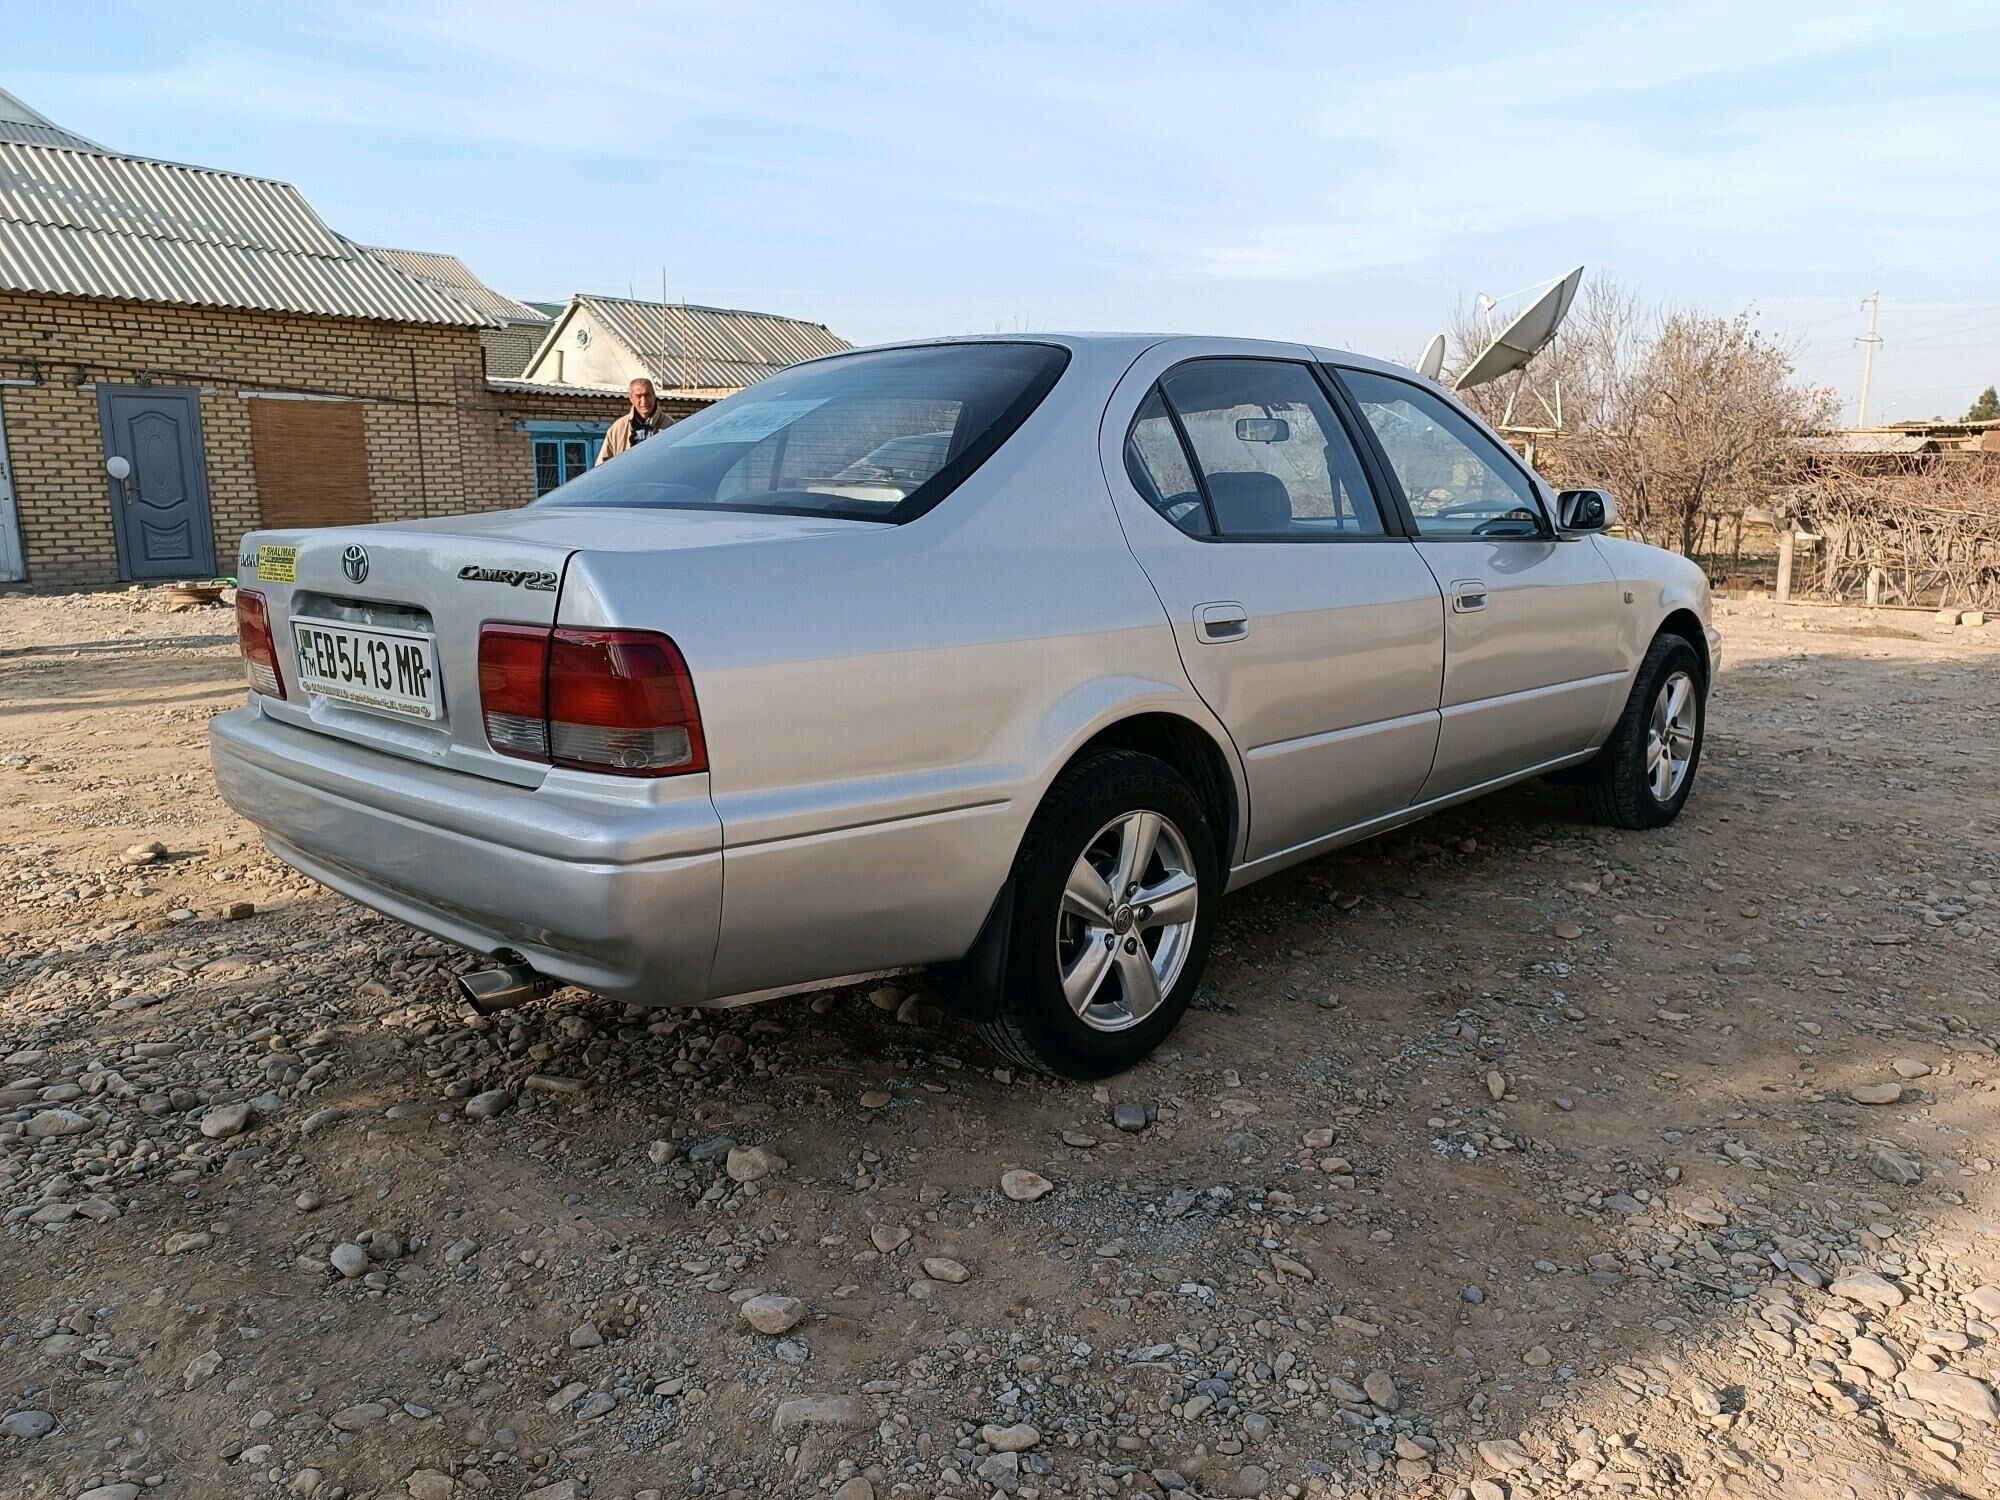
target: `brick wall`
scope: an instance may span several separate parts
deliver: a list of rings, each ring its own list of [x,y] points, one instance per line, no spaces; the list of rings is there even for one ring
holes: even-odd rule
[[[96,301],[0,292],[0,381],[0,387],[29,582],[43,587],[116,583],[119,572],[96,389],[99,384],[194,388],[198,392],[217,570],[231,573],[243,534],[267,524],[259,491],[249,391],[344,397],[360,404],[369,505],[379,521],[517,507],[534,499],[533,439],[520,425],[527,421],[611,422],[628,408],[623,394],[497,390],[486,383],[480,330]],[[678,418],[701,408],[702,401],[664,402]]]
[[[453,513],[467,508],[467,471],[477,473],[481,508],[523,503],[533,496],[532,463],[524,447],[511,476],[505,459],[493,453],[466,454],[466,441],[488,442],[489,424],[464,417],[487,406],[479,330],[131,304],[0,293],[0,379],[33,383],[0,385],[29,581],[43,586],[116,582],[118,567],[95,386],[148,384],[198,389],[217,568],[231,571],[241,535],[262,523],[245,390],[305,390],[362,400],[369,488],[378,520]]]
[[[482,330],[480,337],[485,354],[486,375],[494,378],[515,379],[522,375],[532,357],[539,348],[548,330],[547,325],[510,325]]]

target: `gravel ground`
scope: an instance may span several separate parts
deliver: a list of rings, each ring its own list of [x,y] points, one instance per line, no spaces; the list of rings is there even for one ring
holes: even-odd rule
[[[1989,1496],[2000,1494],[2000,1183],[2000,629],[1936,629],[1927,616],[1721,605],[1729,652],[1697,795],[1675,828],[1643,835],[1592,827],[1561,788],[1529,786],[1274,878],[1227,903],[1201,1004],[1156,1060],[1098,1088],[1008,1073],[911,981],[723,1014],[627,1011],[570,990],[497,1020],[468,1017],[450,995],[467,957],[290,875],[217,800],[206,768],[205,721],[241,697],[230,618],[138,592],[0,598],[0,1485],[9,1496],[631,1497],[1530,1496]]]

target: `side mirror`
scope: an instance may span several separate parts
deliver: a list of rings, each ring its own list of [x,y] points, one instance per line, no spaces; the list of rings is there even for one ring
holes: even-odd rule
[[[1558,497],[1558,525],[1563,531],[1581,533],[1604,532],[1616,523],[1617,513],[1615,499],[1606,491],[1599,488],[1562,491]]]
[[[130,462],[122,456],[115,455],[106,459],[105,468],[108,475],[116,481],[123,483],[131,474]]]

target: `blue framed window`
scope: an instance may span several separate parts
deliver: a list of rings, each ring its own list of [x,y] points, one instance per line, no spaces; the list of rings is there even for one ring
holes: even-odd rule
[[[535,496],[539,498],[590,469],[595,462],[609,424],[562,422],[527,422],[522,424],[531,436],[534,468]]]

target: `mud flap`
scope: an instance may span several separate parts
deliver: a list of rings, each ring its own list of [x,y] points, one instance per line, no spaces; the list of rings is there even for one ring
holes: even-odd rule
[[[939,1001],[949,1013],[974,1021],[990,1020],[998,1015],[1005,988],[1016,886],[1013,876],[1002,885],[971,947],[961,959],[932,968]]]

